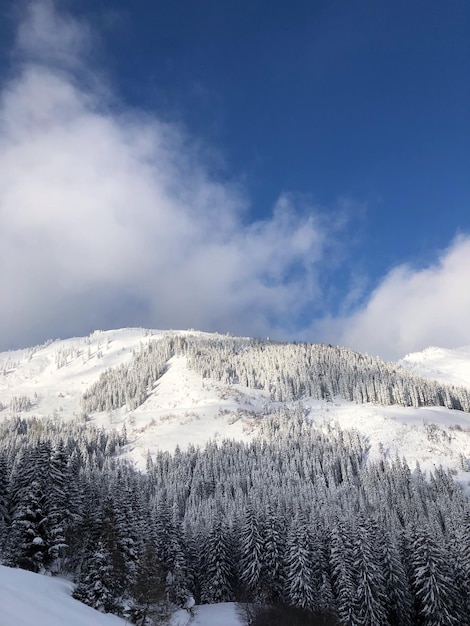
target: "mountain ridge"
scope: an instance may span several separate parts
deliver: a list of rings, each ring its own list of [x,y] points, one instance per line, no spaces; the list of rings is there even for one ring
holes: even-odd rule
[[[343,428],[356,428],[369,440],[371,459],[386,453],[390,458],[395,454],[405,455],[411,464],[419,462],[425,470],[442,464],[456,471],[462,481],[467,479],[465,468],[470,455],[470,416],[461,411],[441,406],[414,407],[346,400],[333,390],[327,397],[315,397],[305,391],[295,396],[290,390],[297,380],[283,380],[282,368],[291,370],[299,360],[295,355],[314,345],[281,343],[193,331],[169,331],[142,329],[120,329],[108,331],[96,331],[89,336],[48,342],[41,346],[0,354],[0,419],[15,416],[90,421],[101,429],[125,429],[130,442],[122,453],[139,467],[145,467],[147,456],[159,450],[173,451],[178,446],[203,445],[210,439],[232,438],[249,441],[264,416],[286,403],[290,406],[302,405],[312,421],[338,422]],[[142,400],[129,407],[122,398],[116,405],[86,407],[86,394],[119,367],[126,376],[136,359],[152,350],[151,345],[161,341],[186,343],[190,348],[164,357],[160,374],[144,380]],[[428,355],[442,349],[434,349],[408,356],[393,366],[398,373],[411,372],[412,380],[426,381],[434,371]],[[337,353],[358,355],[359,363],[376,363],[372,357],[332,346],[323,346],[326,361]],[[274,376],[271,380],[256,373],[255,361],[260,358],[272,364]],[[463,363],[469,349],[440,352],[441,367],[444,362],[442,354],[449,354],[449,363]],[[282,383],[289,392],[283,397],[278,387]],[[449,365],[445,376],[450,380],[453,366]],[[210,349],[211,342],[219,345],[216,351]],[[460,359],[450,359],[454,351]]]

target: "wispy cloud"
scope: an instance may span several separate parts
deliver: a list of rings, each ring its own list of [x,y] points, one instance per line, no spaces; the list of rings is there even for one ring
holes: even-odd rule
[[[17,48],[18,72],[1,93],[0,164],[0,238],[1,342],[3,346],[31,343],[52,336],[86,332],[98,326],[144,325],[164,327],[191,327],[260,335],[282,327],[282,320],[302,313],[321,299],[317,271],[332,240],[329,230],[314,211],[297,210],[294,197],[283,193],[268,220],[247,223],[248,201],[236,184],[221,183],[211,174],[200,151],[183,130],[142,112],[114,107],[109,90],[102,90],[98,80],[77,81],[77,72],[96,76],[86,64],[94,38],[89,28],[68,16],[60,15],[49,1],[32,2],[18,28]]]
[[[21,60],[32,63],[42,63],[52,66],[73,69],[83,65],[84,60],[88,57],[93,45],[93,33],[86,22],[81,22],[65,14],[59,14],[55,9],[52,0],[41,0],[34,2],[24,3],[26,10],[26,17],[19,22],[17,31],[16,52]]]
[[[394,268],[371,294],[365,305],[350,315],[324,320],[318,324],[317,331],[323,336],[329,336],[332,341],[387,358],[395,359],[413,351],[432,345],[444,347],[456,347],[470,344],[470,291],[469,287],[470,267],[470,236],[458,236],[433,264],[425,268],[417,269],[405,264]]]

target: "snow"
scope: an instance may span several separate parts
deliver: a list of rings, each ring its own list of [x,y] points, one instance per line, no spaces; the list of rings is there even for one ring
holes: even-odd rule
[[[203,446],[209,439],[217,440],[225,438],[248,439],[252,429],[249,418],[251,412],[259,407],[260,391],[243,389],[242,393],[212,381],[207,381],[187,367],[185,358],[172,357],[167,371],[159,380],[153,392],[142,406],[131,412],[124,408],[111,412],[92,414],[92,423],[98,427],[120,429],[125,425],[131,442],[125,456],[144,469],[148,452],[154,453],[159,450],[173,451],[177,445],[185,449],[190,443]],[[105,370],[131,360],[134,352],[149,342],[160,338],[173,331],[134,329],[123,329],[110,331],[96,331],[88,337],[55,341],[43,347],[0,353],[0,402],[8,408],[0,412],[0,419],[19,413],[25,416],[49,417],[54,416],[60,419],[80,419],[82,411],[80,401],[84,391],[94,383]],[[8,411],[11,399],[22,396],[30,398],[33,405],[30,411]],[[68,354],[66,364],[58,368],[56,361]],[[181,333],[204,336],[208,334],[195,331],[177,331]]]
[[[242,626],[243,623],[238,614],[237,605],[234,603],[221,603],[212,605],[202,605],[195,607],[194,618],[191,618],[187,611],[182,610],[177,611],[173,616],[169,626]]]
[[[269,394],[236,384],[228,385],[204,378],[189,368],[185,357],[175,356],[169,360],[167,369],[143,404],[132,412],[124,408],[111,412],[97,413],[91,416],[93,425],[107,429],[126,428],[130,442],[123,455],[143,469],[148,452],[185,448],[190,444],[202,446],[209,440],[230,438],[247,441],[255,434],[262,415],[277,408],[279,404],[270,401]],[[134,352],[149,341],[157,340],[172,331],[123,329],[110,331],[97,331],[88,337],[54,341],[44,346],[0,354],[0,419],[7,419],[12,415],[45,417],[54,416],[60,420],[82,419],[80,401],[83,393],[107,368],[131,361]],[[355,428],[368,440],[370,459],[405,457],[411,468],[418,462],[424,472],[428,472],[441,465],[452,470],[469,492],[470,472],[463,469],[462,460],[470,460],[470,414],[439,407],[408,408],[395,406],[359,405],[337,398],[332,402],[304,399],[302,403],[310,419],[319,424],[336,424],[342,428]],[[114,616],[101,614],[71,598],[72,582],[0,566],[0,601],[2,608],[0,624],[20,626],[117,626],[126,622]],[[432,348],[406,356],[400,363],[421,375],[448,383],[470,387],[470,347],[453,350]],[[171,626],[240,626],[235,603],[194,607],[194,619],[183,609],[173,616]],[[33,406],[29,411],[9,410],[10,401],[21,396],[29,397]],[[179,331],[199,335],[207,335],[191,331]]]
[[[79,602],[71,597],[73,584],[63,579],[44,576],[19,569],[14,569],[0,566],[0,603],[1,607],[0,624],[8,626],[124,626],[126,621],[110,614],[103,614]]]
[[[304,404],[309,411],[309,417],[317,423],[330,422],[337,424],[343,429],[354,428],[366,438],[370,446],[369,455],[370,460],[377,460],[384,456],[392,460],[397,456],[406,459],[412,469],[418,462],[423,471],[431,471],[441,465],[454,471],[457,479],[469,485],[470,473],[463,471],[460,466],[461,456],[470,459],[470,414],[441,407],[419,407],[379,406],[370,404],[358,405],[341,399],[330,403],[310,401]]]
[[[130,443],[122,454],[140,468],[144,469],[148,451],[152,454],[160,450],[174,451],[176,445],[185,450],[189,444],[202,446],[209,440],[234,439],[248,441],[255,434],[262,415],[277,408],[279,404],[270,402],[269,394],[236,384],[228,385],[202,377],[188,367],[185,357],[174,357],[169,361],[167,370],[157,382],[146,401],[132,412],[124,408],[111,412],[96,413],[91,416],[94,426],[119,430],[125,425]],[[59,340],[44,346],[0,354],[0,401],[5,408],[0,411],[0,420],[15,414],[41,417],[52,416],[66,420],[81,419],[80,400],[84,391],[95,382],[105,369],[131,361],[134,352],[149,342],[163,337],[173,331],[134,329],[96,331],[88,337]],[[424,471],[442,465],[452,469],[461,481],[469,483],[470,473],[463,471],[461,458],[470,459],[470,415],[440,407],[417,408],[385,407],[370,404],[359,405],[339,399],[329,402],[304,399],[302,403],[308,410],[310,419],[318,423],[333,422],[344,428],[356,428],[370,443],[370,458],[404,456],[412,467],[418,461]],[[408,356],[400,362],[421,374],[447,382],[470,385],[470,347],[454,350],[432,348]],[[21,396],[29,397],[33,405],[30,411],[9,411],[11,399]],[[209,336],[195,331],[177,331],[185,334]]]
[[[167,371],[159,380],[153,392],[145,402],[130,414],[121,413],[123,421],[126,425],[127,431],[135,434],[133,445],[135,451],[141,450],[140,460],[137,453],[132,457],[141,464],[145,460],[148,450],[152,453],[161,450],[173,451],[177,445],[184,450],[190,444],[202,446],[210,439],[215,440],[226,438],[245,440],[250,437],[247,418],[249,411],[259,407],[259,392],[244,389],[244,393],[227,387],[214,381],[205,380],[198,374],[188,368],[186,358],[174,356],[169,361]]]
[[[0,624],[10,626],[124,626],[127,621],[111,614],[103,614],[72,598],[73,583],[64,579],[40,575],[23,570],[10,568],[0,565],[0,603],[1,607]],[[236,603],[224,603],[215,605],[194,606],[194,619],[186,610],[178,610],[172,617],[170,626],[233,626],[241,626],[242,623],[237,614]]]
[[[441,381],[441,382],[458,386],[470,387],[470,346],[453,349],[447,349],[435,347],[430,347],[421,352],[410,353],[398,362],[405,367],[412,369],[417,373],[424,377]]]

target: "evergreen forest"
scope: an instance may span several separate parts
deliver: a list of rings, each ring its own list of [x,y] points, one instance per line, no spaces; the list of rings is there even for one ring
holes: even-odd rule
[[[81,414],[70,419],[34,417],[35,398],[16,396],[9,403],[10,416],[0,422],[0,560],[5,565],[72,578],[75,598],[101,611],[118,614],[138,625],[163,623],[178,606],[191,611],[193,605],[234,601],[242,607],[279,607],[307,615],[319,615],[346,626],[470,626],[470,504],[451,472],[438,467],[428,475],[399,457],[370,460],[367,440],[355,430],[342,430],[337,424],[312,422],[302,404],[302,399],[334,400],[337,396],[353,402],[411,407],[438,406],[470,412],[470,391],[422,378],[396,364],[330,345],[283,343],[244,338],[169,333],[141,344],[128,361],[106,370],[81,396]],[[94,413],[119,409],[130,413],[156,391],[172,357],[185,357],[188,366],[204,379],[261,390],[271,399],[257,417],[257,435],[249,442],[225,440],[147,456],[146,472],[138,471],[122,454],[131,444],[124,426],[120,431],[95,427]],[[80,353],[56,352],[56,368],[62,369]]]
[[[241,602],[265,606],[276,603],[335,616],[341,625],[470,625],[470,506],[460,486],[442,468],[425,477],[419,467],[410,468],[404,459],[367,461],[367,443],[354,431],[343,431],[331,424],[317,425],[307,422],[301,405],[292,411],[284,407],[264,417],[257,437],[249,443],[226,441],[157,455],[148,459],[146,472],[139,472],[118,457],[127,440],[126,432],[103,432],[88,422],[64,422],[57,419],[13,418],[0,423],[0,544],[3,564],[71,577],[75,582],[75,597],[99,610],[124,615],[135,624],[157,623],[175,607],[191,607],[193,603]]]

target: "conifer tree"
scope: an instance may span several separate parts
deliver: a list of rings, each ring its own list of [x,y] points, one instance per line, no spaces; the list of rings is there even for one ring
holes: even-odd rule
[[[200,571],[204,572],[204,577],[201,586],[201,599],[203,603],[212,603],[234,601],[234,565],[232,555],[232,546],[229,531],[220,515],[217,515],[212,524],[212,526],[203,547],[202,557],[202,566]]]
[[[284,556],[284,540],[282,536],[281,523],[268,503],[263,528],[262,571],[261,577],[262,591],[262,596],[269,602],[275,602],[280,600],[283,586],[282,567]]]
[[[456,626],[464,623],[458,609],[458,599],[455,594],[454,577],[453,573],[449,566],[447,557],[434,541],[426,527],[416,527],[412,532],[411,547],[412,584],[417,604],[417,611],[421,626]]]
[[[332,574],[333,587],[336,597],[337,611],[341,624],[348,625],[352,623],[354,615],[355,605],[355,596],[356,592],[354,562],[352,547],[352,533],[347,523],[340,519],[336,519],[332,527],[330,545],[330,566]]]
[[[145,542],[143,552],[138,562],[135,581],[131,587],[132,603],[128,613],[132,623],[142,626],[146,624],[147,617],[159,611],[158,605],[164,603],[166,595],[165,583],[162,569],[157,560],[154,537],[150,533]]]
[[[370,518],[360,517],[356,529],[353,547],[354,568],[356,588],[354,615],[351,622],[352,626],[364,626],[368,625],[381,626],[388,626],[387,605],[387,599],[385,595],[385,583],[383,573],[383,565],[380,559],[380,555],[377,545],[377,528]]]
[[[292,522],[287,541],[285,556],[285,597],[287,604],[301,609],[316,610],[318,604],[318,600],[314,586],[315,574],[313,570],[313,557],[309,530],[307,524],[303,515],[298,515]]]
[[[48,520],[45,511],[46,504],[45,497],[39,482],[34,480],[27,491],[22,494],[22,501],[18,503],[12,523],[12,527],[7,550],[7,564],[20,567],[35,572],[39,572],[47,568],[50,562],[50,557],[49,553],[50,541],[48,530]]]
[[[259,519],[254,510],[252,504],[248,504],[245,510],[241,525],[239,541],[240,559],[239,570],[242,584],[250,600],[254,600],[259,597],[263,562],[263,543],[262,539]]]
[[[113,580],[113,587],[116,596],[121,595],[126,588],[128,583],[126,565],[123,553],[122,530],[117,521],[118,517],[116,511],[114,499],[111,495],[107,495],[103,504],[101,526],[101,541],[104,549],[109,558],[109,564],[111,573]]]
[[[395,539],[388,530],[382,529],[380,533],[379,542],[384,570],[385,594],[387,598],[389,621],[392,624],[398,626],[411,626],[412,599],[410,585],[404,564],[402,563],[399,550]]]
[[[72,595],[76,599],[104,613],[119,613],[120,607],[118,592],[111,562],[111,555],[101,541],[98,545],[82,568],[81,575]]]
[[[2,552],[6,541],[9,523],[9,513],[8,509],[9,497],[9,474],[7,460],[3,455],[0,455],[0,555]]]

